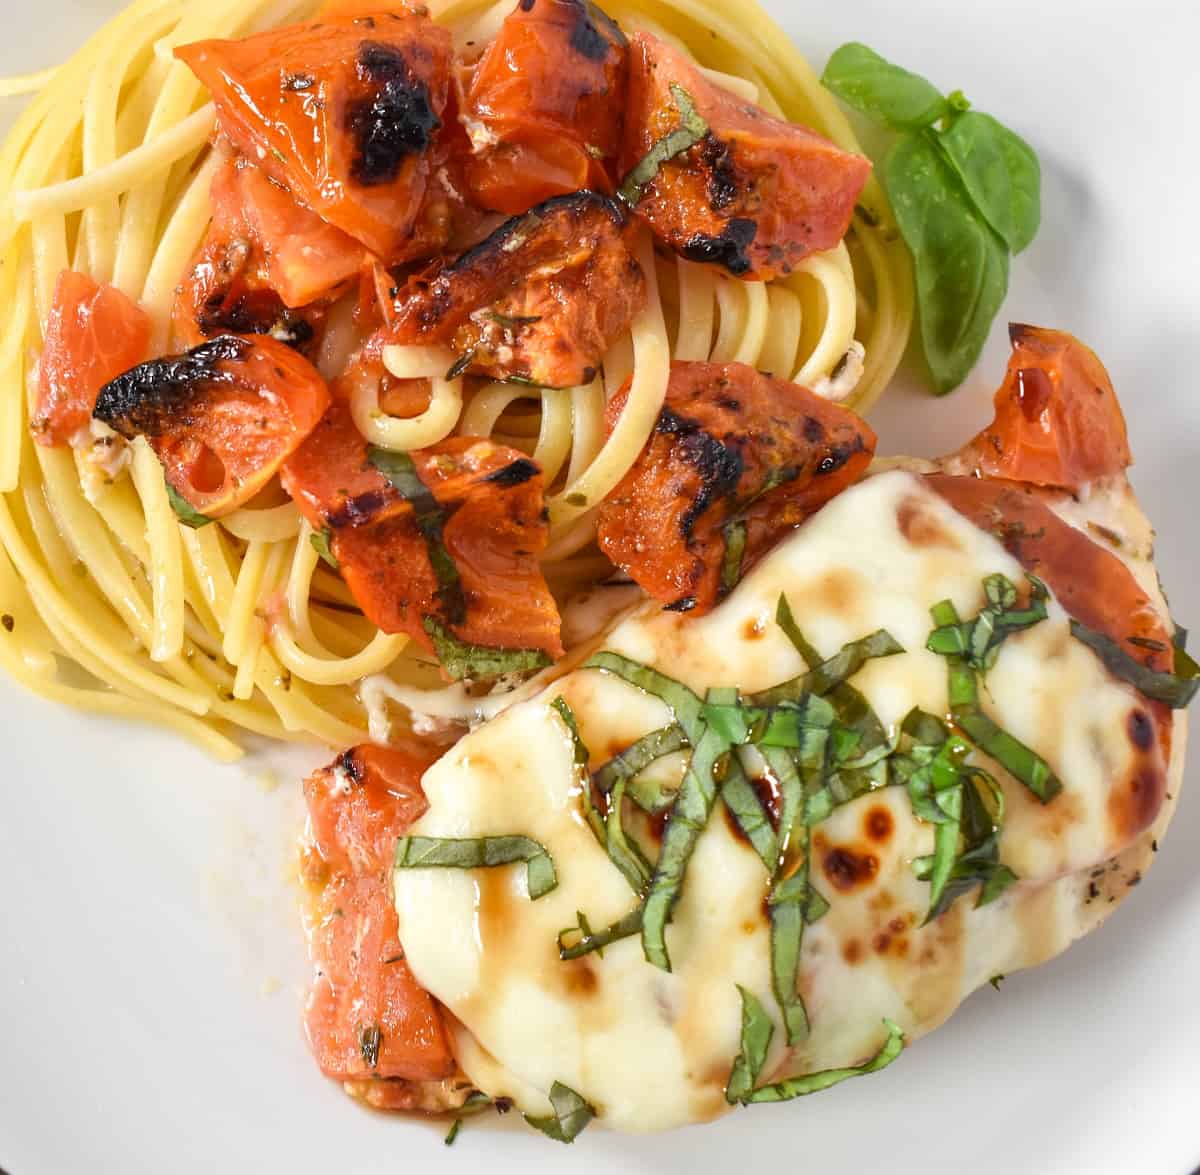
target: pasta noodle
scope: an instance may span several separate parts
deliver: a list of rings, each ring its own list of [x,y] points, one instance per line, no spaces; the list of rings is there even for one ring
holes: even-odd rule
[[[136,0],[60,67],[0,82],[0,95],[32,94],[0,152],[0,303],[6,307],[0,354],[0,663],[27,688],[83,709],[168,725],[223,760],[238,755],[237,731],[346,744],[368,733],[386,738],[380,700],[390,698],[423,713],[458,718],[481,707],[458,686],[441,690],[407,638],[377,632],[356,610],[343,584],[320,565],[310,526],[276,488],[200,531],[179,523],[168,500],[158,460],[144,440],[131,445],[127,468],[102,462],[109,441],[80,442],[74,453],[33,445],[27,428],[36,381],[36,359],[57,274],[69,266],[116,285],[151,316],[153,353],[165,351],[176,285],[203,237],[211,214],[213,105],[172,49],[197,39],[241,35],[311,15],[317,0]],[[388,347],[381,358],[394,378],[429,380],[429,405],[415,417],[391,416],[381,408],[378,384],[365,379],[349,391],[353,418],[369,442],[394,451],[421,448],[456,433],[493,436],[529,451],[543,470],[552,527],[545,568],[555,592],[571,590],[607,566],[593,546],[597,506],[629,470],[648,437],[664,398],[671,359],[738,360],[829,392],[834,369],[862,371],[847,401],[861,411],[870,407],[895,369],[907,340],[912,311],[909,266],[878,182],[870,180],[846,241],[771,284],[741,282],[702,265],[658,254],[644,229],[636,243],[651,295],[626,336],[613,345],[593,383],[564,391],[491,383],[473,390],[446,375],[454,357],[438,347]],[[851,127],[795,49],[751,0],[615,0],[604,7],[625,27],[651,30],[692,55],[713,82],[857,150]],[[490,40],[513,5],[510,0],[432,0],[429,7],[460,44]],[[343,370],[354,341],[350,307],[333,307],[317,361],[326,375]],[[613,431],[606,436],[604,406],[629,377],[632,388]]]

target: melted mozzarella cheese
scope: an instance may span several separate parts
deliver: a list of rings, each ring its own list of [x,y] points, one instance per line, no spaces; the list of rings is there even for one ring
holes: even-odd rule
[[[460,1063],[481,1088],[542,1114],[550,1084],[561,1080],[588,1099],[608,1125],[627,1130],[658,1129],[711,1118],[727,1108],[722,1094],[740,1034],[739,984],[756,993],[771,1014],[765,870],[718,809],[697,845],[667,937],[674,970],[667,974],[645,963],[636,937],[574,962],[559,962],[555,939],[583,911],[596,929],[631,910],[636,898],[584,823],[571,737],[550,702],[562,695],[572,707],[595,766],[670,719],[664,705],[605,673],[578,668],[474,731],[429,770],[422,781],[431,806],[413,833],[444,838],[523,833],[547,847],[559,873],[558,889],[530,903],[521,866],[484,870],[398,870],[394,880],[401,939],[415,976],[461,1021]],[[984,706],[999,723],[1043,755],[1064,782],[1063,793],[1046,807],[986,759],[1004,787],[1008,809],[1000,855],[1022,880],[982,911],[965,898],[932,925],[922,926],[929,886],[915,879],[910,861],[932,849],[931,827],[916,820],[902,789],[887,789],[843,806],[813,831],[813,872],[832,908],[805,934],[800,985],[812,1020],[812,1035],[789,1054],[778,1023],[767,1072],[779,1075],[859,1062],[880,1045],[886,1015],[914,1035],[938,1025],[970,991],[993,975],[1049,958],[1100,917],[1084,899],[1086,871],[1127,847],[1107,808],[1110,792],[1133,762],[1126,718],[1142,701],[1069,634],[1067,614],[1051,599],[1048,620],[1008,638],[985,682]],[[825,655],[880,627],[892,632],[907,652],[869,663],[853,680],[887,726],[897,725],[914,705],[938,714],[947,711],[947,662],[926,650],[932,604],[949,597],[966,618],[983,606],[982,577],[998,571],[1021,584],[1023,571],[992,536],[976,528],[908,472],[876,475],[835,499],[762,562],[727,601],[702,619],[687,619],[649,605],[615,626],[603,646],[660,669],[697,690],[733,684],[750,693],[802,672],[804,665],[773,619],[782,592],[809,640]],[[1182,732],[1176,723],[1175,760],[1182,754]],[[1145,852],[1144,837],[1120,861]]]

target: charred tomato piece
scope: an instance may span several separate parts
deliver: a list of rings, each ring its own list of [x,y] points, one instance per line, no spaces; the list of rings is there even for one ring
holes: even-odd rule
[[[411,1105],[425,1105],[441,1093],[441,1082],[457,1072],[440,1006],[419,986],[405,960],[389,890],[393,844],[427,808],[419,778],[437,755],[417,746],[389,747],[363,745],[344,752],[331,765],[312,774],[304,784],[310,839],[304,861],[304,875],[314,893],[309,921],[310,955],[318,970],[306,1005],[305,1024],[314,1055],[324,1075],[340,1081],[370,1083],[358,1092],[369,1100],[371,1087],[384,1087],[376,1096]],[[440,1083],[432,1091],[419,1088],[428,1083]]]
[[[309,439],[283,469],[283,484],[314,528],[327,532],[331,550],[356,601],[373,623],[385,632],[402,632],[438,655],[448,676],[495,676],[447,655],[447,641],[494,654],[526,652],[537,654],[517,661],[525,669],[561,656],[560,619],[537,560],[548,539],[542,476],[537,466],[520,452],[481,438],[454,437],[408,455],[371,450],[356,429],[346,404],[338,397]]]
[[[866,158],[845,152],[809,129],[780,119],[710,82],[683,54],[649,34],[640,33],[631,38],[622,171],[629,174],[621,192],[658,237],[687,259],[717,265],[745,280],[766,280],[785,274],[811,253],[834,247],[846,233],[857,199],[872,167]],[[670,158],[655,163],[655,153],[679,127],[690,128],[693,145]],[[645,179],[633,170],[644,161]]]
[[[461,357],[458,370],[549,387],[572,387],[592,381],[607,347],[625,330],[646,299],[645,278],[629,248],[627,219],[615,201],[588,191],[550,199],[524,215],[509,220],[485,240],[440,271],[411,279],[396,300],[388,337],[400,344],[443,343]]]
[[[620,149],[620,105],[625,86],[627,42],[617,25],[590,0],[520,0],[476,65],[462,101],[462,119],[474,150],[466,168],[470,194],[484,207],[516,215],[553,196],[590,188],[612,191],[611,173]]]
[[[261,490],[319,421],[329,402],[327,386],[315,368],[292,349],[271,338],[221,335],[181,355],[147,361],[102,387],[92,414],[128,439],[143,434],[163,464],[169,487],[205,518],[219,517],[241,506]]]
[[[45,330],[38,370],[38,390],[30,427],[36,441],[45,446],[67,444],[73,436],[88,425],[101,386],[145,359],[152,326],[147,314],[118,289],[67,269],[59,274]]]
[[[995,396],[995,420],[967,445],[962,453],[987,475],[1041,485],[1075,489],[1095,479],[1118,474],[1131,464],[1125,421],[1108,373],[1094,353],[1077,339],[1064,332],[1016,324],[1009,326],[1013,351],[1004,381]]]
[[[800,523],[865,473],[875,448],[875,433],[856,415],[798,385],[763,375],[743,364],[673,362],[664,406],[651,438],[628,474],[600,509],[598,536],[603,553],[630,575],[644,591],[671,609],[701,614],[712,608],[787,530]],[[624,404],[626,388],[607,405],[607,421],[611,431]]]
[[[451,50],[449,32],[414,10],[395,10],[369,18],[340,17],[268,31],[241,40],[198,42],[175,50],[212,93],[221,129],[240,152],[289,190],[296,199],[391,263],[427,254],[440,246],[439,228],[427,215],[426,200],[437,161],[436,136],[441,126],[449,89]]]

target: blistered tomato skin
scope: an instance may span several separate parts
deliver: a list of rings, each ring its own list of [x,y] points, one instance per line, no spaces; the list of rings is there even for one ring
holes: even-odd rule
[[[446,227],[437,206],[442,199],[431,180],[440,161],[436,145],[449,95],[451,49],[449,32],[415,11],[397,10],[366,18],[341,17],[269,31],[237,41],[205,41],[181,47],[176,51],[212,93],[222,131],[245,157],[290,191],[297,200],[390,264],[434,253],[444,243]]]
[[[631,196],[637,213],[660,238],[688,260],[715,265],[745,280],[767,280],[787,274],[809,254],[833,248],[843,239],[871,165],[867,159],[844,151],[807,128],[780,119],[710,82],[686,56],[650,34],[637,33],[630,39],[629,82],[621,172],[627,175],[661,140],[682,124],[678,93],[682,93],[709,129],[692,147],[658,167],[655,175]]]
[[[1108,373],[1094,353],[1080,341],[1065,332],[1012,323],[1009,334],[1013,350],[1004,381],[995,395],[995,420],[962,451],[985,475],[1041,485],[1076,489],[1099,478],[1119,474],[1132,463],[1124,418]]]
[[[208,518],[220,517],[244,504],[263,488],[319,421],[329,402],[327,386],[315,368],[295,351],[270,337],[219,336],[181,355],[145,362],[105,385],[97,399],[94,416],[128,439],[143,434],[162,462],[168,484],[199,513]]]
[[[616,24],[588,0],[520,0],[474,68],[462,100],[462,116],[473,150],[465,172],[471,194],[482,206],[514,216],[551,197],[588,188],[612,191],[621,130],[621,102],[626,76],[627,42]]]
[[[102,386],[145,358],[151,332],[150,317],[116,287],[98,284],[86,275],[66,269],[58,276],[39,361],[37,397],[30,426],[35,440],[45,446],[63,445],[89,424],[97,396]]]

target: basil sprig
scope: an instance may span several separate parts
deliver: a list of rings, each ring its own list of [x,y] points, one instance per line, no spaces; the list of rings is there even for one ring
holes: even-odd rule
[[[164,481],[168,501],[180,522],[194,529],[198,529],[211,523],[213,519],[199,512],[173,487],[169,481]]]
[[[731,1104],[751,1104],[784,1101],[822,1091],[851,1078],[876,1072],[886,1067],[900,1055],[905,1045],[905,1034],[897,1024],[886,1017],[883,1021],[888,1036],[875,1055],[861,1065],[820,1071],[787,1079],[761,1087],[756,1086],[767,1056],[774,1029],[772,1022],[756,997],[746,989],[739,987],[742,1004],[742,1026],[740,1051],[734,1063],[726,1089],[726,1099]]]
[[[1200,689],[1200,667],[1179,643],[1174,646],[1174,673],[1154,671],[1131,656],[1112,639],[1072,619],[1070,625],[1072,635],[1089,647],[1115,676],[1130,683],[1144,696],[1175,709],[1185,708]]]
[[[511,674],[522,674],[546,667],[552,662],[550,656],[541,649],[507,649],[476,645],[462,641],[430,615],[423,620],[423,628],[433,641],[438,662],[452,680],[488,680]]]
[[[1032,626],[1047,618],[1046,600],[1049,594],[1044,584],[1034,576],[1027,576],[1030,584],[1030,600],[1025,608],[1017,608],[1017,589],[1004,575],[998,573],[985,577],[983,584],[988,603],[972,621],[941,625],[930,634],[926,647],[937,654],[961,656],[970,668],[983,673],[993,666],[1002,643],[1010,634]]]
[[[617,192],[618,198],[632,208],[640,201],[644,187],[654,179],[663,165],[698,144],[709,132],[708,123],[696,112],[691,95],[677,83],[671,83],[670,91],[679,115],[679,123],[652,145],[650,149],[625,177]]]
[[[537,900],[557,888],[557,877],[552,858],[546,849],[536,841],[520,834],[474,838],[436,838],[421,836],[406,836],[398,838],[395,845],[394,864],[395,869],[453,868],[462,869],[487,868],[525,862],[527,885],[530,900]]]
[[[585,1129],[595,1115],[595,1110],[581,1095],[560,1081],[554,1081],[549,1092],[549,1097],[553,1110],[553,1115],[544,1117],[536,1117],[527,1114],[523,1115],[527,1123],[555,1141],[570,1143]]]
[[[1018,254],[1032,242],[1040,223],[1040,164],[1031,146],[990,115],[973,110],[959,91],[944,98],[929,81],[887,61],[862,44],[850,42],[833,53],[822,76],[822,84],[850,106],[899,135],[883,160],[881,177],[892,204],[898,227],[913,257],[922,342],[937,394],[945,394],[960,384],[977,361],[992,322],[1007,292],[1010,254]]]

